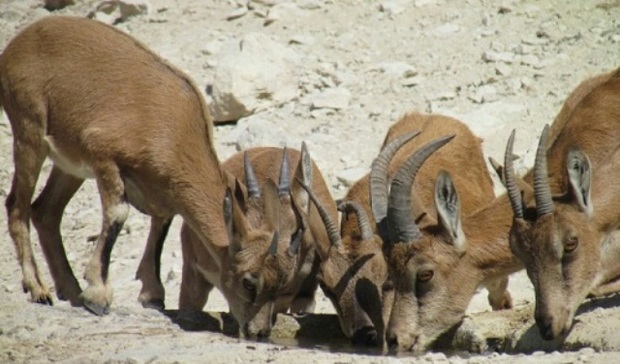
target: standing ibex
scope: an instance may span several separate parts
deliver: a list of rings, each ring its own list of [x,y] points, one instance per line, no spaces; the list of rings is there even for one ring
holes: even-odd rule
[[[344,213],[355,214],[358,231],[353,235],[341,238],[334,222],[316,203],[328,229],[332,248],[321,266],[321,286],[336,307],[343,331],[357,344],[380,345],[384,344],[385,323],[389,319],[393,294],[393,286],[388,279],[388,268],[382,254],[382,238],[374,232],[362,203],[344,200],[339,207]],[[373,180],[387,180],[387,167],[395,152],[404,144],[420,133],[408,133],[385,146],[375,162],[371,174]],[[406,163],[420,166],[426,158],[449,141],[452,137],[443,137],[432,141],[410,156]],[[311,198],[317,200],[313,193],[309,191]],[[354,314],[347,317],[346,312]],[[370,186],[375,187],[374,181]]]
[[[304,313],[312,310],[314,305],[314,294],[317,286],[316,277],[318,262],[315,251],[318,246],[329,244],[326,230],[315,207],[311,207],[307,194],[300,186],[298,180],[313,187],[320,196],[320,203],[328,209],[332,219],[336,217],[336,206],[317,167],[312,161],[304,144],[301,151],[267,147],[254,148],[233,156],[224,163],[224,168],[235,177],[245,179],[247,191],[238,190],[240,204],[237,208],[247,215],[247,231],[265,224],[277,229],[280,238],[273,241],[269,259],[264,260],[260,257],[267,254],[264,248],[248,245],[219,250],[221,267],[214,267],[211,255],[196,254],[202,242],[188,226],[182,226],[182,245],[184,258],[183,273],[179,309],[186,311],[201,311],[213,286],[217,286],[224,294],[235,317],[241,317],[243,312],[256,314],[256,321],[263,324],[261,330],[256,331],[253,325],[242,327],[242,333],[264,337],[268,336],[272,314],[284,312],[290,309],[292,313]],[[244,256],[247,261],[241,271],[236,262]],[[297,163],[293,183],[289,164]],[[277,188],[271,187],[273,178],[279,181]],[[277,269],[271,269],[271,264],[278,260]],[[273,205],[269,209],[265,209],[266,202]],[[244,230],[237,232],[243,236]]]
[[[616,162],[620,156],[620,68],[586,94],[568,114],[565,124],[551,145],[547,149],[548,127],[544,129],[539,142],[533,174],[534,201],[527,201],[517,192],[510,195],[515,218],[510,233],[510,248],[523,262],[535,288],[536,300],[535,318],[543,338],[552,339],[566,334],[570,329],[575,312],[588,293],[605,293],[619,290],[620,264],[615,260],[617,247],[610,235],[620,227],[620,192],[615,181],[617,173]],[[510,189],[516,190],[512,169],[506,164],[506,182]],[[506,154],[512,154],[512,137],[508,144]]]
[[[29,236],[29,223],[31,218],[36,229],[60,299],[69,299],[73,305],[83,305],[96,314],[107,313],[112,300],[112,290],[107,276],[112,248],[129,211],[129,204],[152,216],[158,228],[150,230],[149,245],[153,245],[165,235],[166,222],[179,213],[200,239],[200,253],[212,255],[215,267],[221,267],[218,250],[241,245],[263,246],[277,235],[272,226],[240,236],[231,234],[241,242],[231,241],[230,232],[238,232],[245,222],[223,171],[212,143],[212,121],[206,105],[197,88],[188,77],[151,52],[139,42],[114,28],[92,20],[68,17],[47,17],[27,27],[10,42],[0,57],[0,102],[8,115],[14,135],[14,154],[15,170],[11,190],[6,201],[10,234],[14,241],[22,270],[24,291],[29,291],[34,302],[52,304],[51,294],[42,281],[35,262]],[[67,260],[60,232],[60,223],[64,208],[86,178],[96,178],[103,209],[103,223],[93,256],[86,268],[85,277],[89,286],[82,292]],[[55,164],[40,196],[30,205],[42,164],[48,155]],[[240,255],[236,265],[241,272],[251,257]]]

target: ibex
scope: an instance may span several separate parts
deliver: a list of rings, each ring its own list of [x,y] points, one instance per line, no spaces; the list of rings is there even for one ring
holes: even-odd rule
[[[371,225],[366,211],[360,202],[344,200],[339,207],[344,213],[355,214],[359,231],[353,236],[340,237],[334,221],[323,210],[320,203],[316,203],[329,233],[332,248],[327,257],[322,263],[321,278],[321,286],[336,307],[343,331],[349,335],[355,344],[376,345],[382,346],[384,342],[385,324],[389,318],[393,294],[393,286],[387,278],[388,271],[381,247],[383,243],[382,239]],[[408,133],[384,147],[373,166],[372,179],[386,180],[389,161],[400,147],[419,133]],[[430,155],[449,141],[452,137],[443,137],[425,145],[417,152],[410,156],[408,162],[419,165]],[[309,191],[312,200],[316,200],[313,192]],[[345,315],[349,311],[353,316]]]
[[[277,234],[272,227],[246,234],[237,234],[245,225],[246,220],[239,211],[236,197],[228,187],[228,179],[220,165],[212,141],[212,119],[198,89],[188,77],[150,51],[142,44],[114,28],[95,21],[69,17],[48,17],[28,26],[10,42],[0,57],[0,102],[8,115],[14,135],[14,178],[6,203],[10,236],[14,241],[22,270],[24,291],[30,292],[33,302],[52,304],[52,296],[40,277],[33,254],[29,236],[29,219],[33,221],[60,298],[85,307],[96,314],[107,314],[112,300],[112,290],[107,276],[112,248],[127,215],[130,204],[153,217],[154,227],[149,236],[149,245],[154,247],[165,234],[166,222],[178,213],[201,240],[196,254],[210,254],[216,267],[222,266],[218,250],[236,246],[267,247]],[[67,260],[60,232],[60,223],[64,209],[85,178],[96,178],[103,209],[103,222],[93,256],[86,268],[85,277],[89,286],[82,292]],[[31,206],[31,201],[42,164],[48,155],[55,164],[42,192]],[[239,255],[236,268],[242,271],[251,257]]]
[[[301,151],[269,147],[253,148],[233,156],[224,163],[224,168],[234,176],[245,180],[246,191],[239,190],[241,205],[237,207],[247,215],[246,229],[256,228],[266,224],[276,228],[280,238],[273,241],[269,260],[265,261],[259,256],[266,254],[265,250],[254,245],[238,246],[220,250],[221,267],[214,267],[211,255],[196,254],[202,243],[196,234],[185,224],[182,228],[182,243],[184,259],[183,272],[179,309],[189,311],[201,311],[207,300],[209,292],[214,285],[223,292],[235,317],[241,317],[243,312],[256,314],[257,320],[264,324],[262,330],[255,332],[260,337],[268,336],[272,314],[285,312],[290,309],[295,315],[313,311],[314,295],[317,286],[316,273],[318,266],[318,257],[315,252],[318,246],[329,244],[326,230],[315,208],[311,206],[306,192],[300,187],[299,182],[312,186],[320,196],[319,200],[333,219],[337,216],[335,204],[317,166],[312,162],[304,143]],[[279,270],[266,274],[270,261],[278,261]],[[252,333],[253,325],[243,328],[242,334]],[[243,257],[246,262],[240,271],[237,262]],[[294,174],[290,172],[289,164],[298,164]],[[271,188],[273,178],[278,180],[278,186]],[[273,205],[265,211],[264,204],[269,201]],[[243,235],[244,231],[240,229],[239,234]]]
[[[620,191],[614,182],[616,174],[615,162],[619,156],[620,140],[620,68],[611,74],[582,98],[568,114],[565,124],[551,145],[547,148],[549,129],[545,127],[539,141],[533,173],[533,188],[534,202],[523,199],[518,192],[510,194],[514,217],[510,235],[510,248],[522,261],[535,288],[536,302],[535,317],[542,337],[549,340],[565,335],[570,329],[577,309],[588,293],[601,294],[620,290],[620,266],[617,260],[617,245],[610,236],[619,228],[620,216],[616,208],[620,203]],[[510,189],[516,190],[511,166],[506,164],[506,182]],[[508,144],[506,154],[512,154],[512,137]]]
[[[504,194],[474,213],[467,214],[466,205],[462,201],[463,213],[460,218],[457,192],[466,198],[459,186],[454,186],[444,173],[438,180],[437,193],[448,194],[444,197],[437,196],[437,202],[444,200],[451,201],[448,216],[439,220],[442,224],[437,226],[418,224],[420,232],[429,242],[425,244],[417,243],[410,247],[402,247],[406,258],[396,256],[389,266],[399,270],[402,274],[394,274],[394,279],[404,280],[402,287],[416,287],[422,284],[415,281],[413,274],[403,275],[407,271],[412,272],[412,268],[404,265],[409,262],[405,254],[414,254],[415,267],[427,267],[432,269],[420,268],[429,281],[423,284],[425,291],[418,300],[417,323],[410,312],[416,312],[413,296],[409,295],[402,306],[404,311],[399,314],[400,301],[397,296],[388,335],[390,345],[397,345],[402,349],[422,350],[440,334],[459,322],[477,287],[481,285],[489,289],[489,302],[494,310],[512,307],[511,299],[506,287],[508,275],[523,268],[521,263],[510,251],[508,237],[512,216],[508,197]],[[556,135],[564,124],[569,113],[584,95],[597,85],[605,81],[610,75],[600,75],[583,82],[572,92],[554,122],[552,130]],[[471,161],[482,161],[482,153],[479,148],[474,156],[461,159],[462,151],[473,151],[475,148],[456,148],[453,143],[434,154],[452,152],[452,165],[446,167],[440,163],[434,165],[436,169],[443,168],[454,176],[456,183]],[[463,246],[464,252],[449,248],[446,242],[458,240],[458,235],[468,243]],[[462,226],[462,233],[449,238],[447,233],[454,229],[444,222],[451,220],[454,227]],[[524,181],[518,180],[523,196],[532,196],[531,188]],[[468,170],[486,177],[486,167]],[[414,202],[412,209],[415,216],[419,216],[418,207]],[[416,183],[422,176],[423,167],[416,177]],[[504,173],[500,167],[499,173]]]

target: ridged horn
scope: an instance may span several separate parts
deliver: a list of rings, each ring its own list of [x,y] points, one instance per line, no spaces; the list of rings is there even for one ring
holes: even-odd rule
[[[513,129],[508,140],[504,157],[504,174],[503,178],[508,194],[514,215],[517,218],[523,219],[523,210],[521,193],[515,182],[513,149],[516,130]]]
[[[546,154],[547,150],[547,136],[549,127],[547,123],[542,131],[537,150],[534,169],[534,191],[537,208],[537,215],[540,216],[554,212],[554,205],[552,199],[551,190],[549,184],[548,177],[547,158]]]
[[[248,192],[248,198],[256,198],[260,197],[261,193],[253,168],[249,159],[249,155],[246,150],[244,153],[244,164],[245,182]]]
[[[421,133],[417,131],[406,134],[395,139],[386,145],[380,152],[372,164],[369,180],[370,188],[370,201],[372,210],[378,229],[380,236],[385,237],[387,233],[386,223],[384,220],[387,215],[388,205],[388,175],[390,163],[397,151],[407,142]]]
[[[416,174],[426,159],[432,155],[437,150],[455,137],[455,135],[450,135],[435,140],[429,143],[424,146],[411,156],[407,160],[398,171],[391,184],[391,188],[389,196],[387,213],[388,237],[390,243],[404,242],[408,242],[420,239],[422,235],[414,220],[411,208],[411,191]]]
[[[289,166],[287,148],[284,146],[282,154],[282,160],[280,170],[279,182],[278,187],[279,195],[281,196],[290,194],[290,183]]]
[[[370,226],[369,220],[365,210],[358,202],[352,201],[342,201],[338,206],[338,210],[346,213],[353,212],[356,214],[361,236],[362,241],[365,241],[373,239],[374,235],[372,230]]]
[[[318,199],[314,193],[311,188],[304,184],[302,180],[297,177],[297,181],[308,194],[311,200],[316,207],[325,227],[328,234],[331,246],[340,246],[342,242],[339,232],[334,222],[325,208]]]

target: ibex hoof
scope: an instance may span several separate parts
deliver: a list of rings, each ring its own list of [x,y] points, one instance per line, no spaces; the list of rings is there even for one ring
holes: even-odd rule
[[[29,288],[26,283],[22,282],[22,286],[24,293],[31,292],[31,302],[39,304],[48,305],[53,305],[53,301],[51,295],[47,289],[41,287]]]
[[[85,299],[84,303],[84,307],[89,311],[93,313],[98,316],[108,315],[110,309],[109,305],[100,305],[93,302],[87,301]]]
[[[51,295],[46,293],[39,294],[35,295],[34,292],[31,297],[32,297],[32,302],[39,304],[48,305],[52,306],[53,305],[53,301]]]
[[[142,302],[142,304],[143,308],[152,309],[154,309],[158,311],[164,311],[165,307],[164,301],[160,299],[153,299],[148,301]]]
[[[104,315],[109,313],[110,306],[112,301],[112,291],[110,287],[105,285],[95,285],[89,287],[83,291],[80,297],[83,301],[83,304],[86,309],[99,316]]]

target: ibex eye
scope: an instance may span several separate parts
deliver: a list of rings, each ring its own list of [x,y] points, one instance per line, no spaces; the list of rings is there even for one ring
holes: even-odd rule
[[[245,289],[249,291],[254,291],[256,287],[254,281],[251,279],[247,277],[244,277],[242,281],[242,284]]]
[[[387,280],[382,286],[383,293],[384,292],[388,292],[394,290],[394,288],[395,288],[393,283],[391,280]]]
[[[434,276],[434,272],[431,270],[425,270],[417,273],[417,278],[418,282],[422,282],[422,283],[430,281],[433,277]]]
[[[573,252],[577,247],[578,245],[578,238],[576,237],[572,237],[565,242],[564,247],[564,252],[567,253]]]

